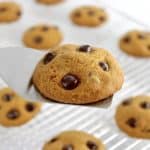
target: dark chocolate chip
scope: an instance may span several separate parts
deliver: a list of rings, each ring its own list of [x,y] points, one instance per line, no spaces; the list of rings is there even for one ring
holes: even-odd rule
[[[42,43],[43,39],[41,36],[37,36],[34,38],[34,42],[38,44]]]
[[[99,20],[103,22],[104,21],[107,19],[103,16],[101,16],[100,15]]]
[[[76,17],[80,17],[81,15],[81,13],[79,12],[75,12],[74,15]]]
[[[30,102],[25,105],[25,109],[29,112],[30,112],[34,111],[35,107],[36,106],[32,103]]]
[[[69,90],[75,89],[78,85],[80,82],[79,78],[75,75],[71,74],[67,74],[62,78],[61,83],[64,89]]]
[[[73,150],[74,149],[73,146],[74,145],[68,144],[64,146],[63,146],[62,150]]]
[[[136,36],[140,39],[145,39],[145,36],[141,34],[139,34]]]
[[[42,32],[43,31],[45,32],[49,30],[49,27],[47,26],[43,26],[42,28]]]
[[[20,11],[18,11],[17,14],[17,16],[21,16],[22,12]]]
[[[52,62],[52,59],[56,56],[52,53],[49,53],[44,57],[43,62],[45,65],[49,63],[51,60]]]
[[[80,52],[91,52],[92,51],[92,47],[89,45],[82,45],[84,46],[80,46],[79,49]]]
[[[109,67],[107,63],[105,62],[99,62],[99,66],[105,71],[109,71]]]
[[[140,104],[141,108],[146,109],[150,109],[150,102],[143,102]]]
[[[52,138],[49,142],[49,144],[57,141],[59,139],[55,137],[56,138]]]
[[[124,37],[123,40],[125,43],[128,43],[132,40],[128,37]]]
[[[147,46],[148,50],[150,50],[150,45]]]
[[[122,103],[123,106],[127,106],[130,105],[131,101],[130,99],[126,99],[128,100],[124,100]]]
[[[19,119],[20,113],[17,109],[11,109],[7,114],[7,118],[13,120],[17,119],[18,117]]]
[[[88,13],[89,16],[92,16],[96,13],[92,10],[89,10]]]
[[[8,9],[5,7],[1,7],[0,10],[0,12],[4,12]]]
[[[14,96],[13,94],[8,94],[10,93],[3,95],[2,99],[7,102],[11,101]]]
[[[137,122],[135,118],[129,118],[126,123],[132,128],[135,128],[137,124]]]
[[[91,141],[88,141],[87,144],[87,148],[88,146],[89,150],[97,150],[98,148],[98,146],[96,145],[97,144]]]

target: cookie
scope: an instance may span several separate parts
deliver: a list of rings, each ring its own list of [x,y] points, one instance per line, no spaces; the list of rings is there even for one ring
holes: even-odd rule
[[[20,7],[17,3],[11,2],[0,2],[0,23],[7,22],[12,22],[18,20],[21,16],[22,12]]]
[[[32,27],[25,32],[23,37],[23,41],[26,46],[32,48],[43,50],[46,50],[50,48],[54,47],[59,44],[60,44],[61,40],[62,40],[62,36],[61,31],[57,28],[59,27],[47,25],[38,25],[33,27]]]
[[[114,57],[110,53],[103,49],[90,46],[91,45],[84,45],[80,46],[71,44],[67,44],[58,47],[52,50],[40,61],[36,67],[32,78],[32,82],[35,88],[45,97],[49,99],[52,99],[58,102],[68,103],[75,104],[85,104],[97,102],[102,100],[111,96],[121,88],[124,79],[122,70],[120,66]]]
[[[142,31],[136,30],[132,30],[134,31],[130,31],[124,35],[121,39],[119,45],[120,43],[120,48],[125,52],[131,55],[141,57],[150,57],[150,36],[149,32]]]
[[[73,11],[71,14],[71,20],[76,24],[82,26],[86,26],[93,27],[101,25],[106,22],[108,17],[107,16],[106,12],[102,9],[95,6],[82,6],[78,8],[77,8],[74,10]]]
[[[36,102],[32,102],[25,100],[15,93],[15,92],[8,88],[6,88],[0,91],[0,125],[7,127],[19,126],[24,124],[31,120],[34,116],[36,116],[39,111],[40,111],[40,107],[41,107],[40,103]]]
[[[35,0],[40,3],[49,5],[50,4],[56,4],[61,2],[65,0]]]
[[[120,129],[130,136],[133,137],[141,138],[150,139],[150,96],[135,96],[137,97],[130,98],[124,101],[118,106],[115,117],[116,121],[117,124]]]
[[[95,136],[89,134],[82,131],[65,131],[53,138],[48,142],[44,145],[43,150],[105,150],[103,143],[98,139],[94,137]]]

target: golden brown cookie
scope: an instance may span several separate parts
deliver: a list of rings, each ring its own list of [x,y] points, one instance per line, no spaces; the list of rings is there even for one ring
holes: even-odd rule
[[[11,2],[0,2],[0,23],[7,22],[12,22],[18,20],[21,16],[22,12],[20,7],[17,3]]]
[[[92,135],[89,134],[82,131],[66,131],[64,132],[63,132],[52,139],[44,145],[43,150],[105,150],[105,148],[103,144],[100,140],[96,138]]]
[[[56,4],[61,2],[65,0],[35,0],[40,3],[49,5],[52,4]]]
[[[145,57],[150,57],[150,36],[149,32],[142,31],[136,30],[132,30],[134,31],[131,31],[127,33],[121,38],[120,43],[120,48],[125,52],[129,54],[134,56]]]
[[[58,28],[59,27],[54,26],[44,25],[39,25],[32,27],[25,32],[23,37],[23,41],[26,46],[32,48],[43,50],[46,50],[53,47],[57,46],[61,42],[62,38],[62,34]]]
[[[49,99],[52,99],[59,102],[77,104],[85,104],[100,101],[111,96],[121,88],[123,83],[123,73],[118,63],[114,57],[110,53],[103,49],[89,46],[90,45],[84,45],[80,46],[76,45],[67,44],[56,48],[52,50],[39,62],[33,74],[32,80],[33,84],[40,93],[45,97]]]
[[[95,6],[82,6],[78,8],[77,8],[74,10],[73,11],[71,14],[71,20],[76,24],[77,24],[81,26],[87,26],[92,27],[101,25],[106,22],[107,18],[108,18],[106,12],[102,9]]]
[[[117,125],[119,126],[119,128],[130,136],[133,137],[141,138],[145,138],[150,139],[150,96],[135,96],[137,97],[130,98],[124,101],[118,106],[115,117]]]
[[[33,102],[27,101],[22,98],[9,88],[6,88],[0,91],[0,124],[6,127],[19,126],[24,124],[31,120],[40,110],[41,106],[41,104],[37,102]]]

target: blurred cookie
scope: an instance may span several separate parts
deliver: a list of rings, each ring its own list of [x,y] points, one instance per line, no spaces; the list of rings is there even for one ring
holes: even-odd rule
[[[61,2],[65,0],[35,0],[40,3],[49,5],[50,4],[56,4]]]
[[[118,63],[114,57],[110,53],[103,49],[99,48],[92,47],[88,45],[84,45],[80,46],[76,45],[67,44],[56,48],[52,50],[39,62],[33,74],[32,80],[33,84],[40,93],[45,97],[49,99],[52,99],[59,102],[77,104],[84,104],[96,102],[101,101],[111,96],[121,88],[123,83],[123,73]]]
[[[107,21],[107,16],[106,12],[102,9],[95,6],[82,6],[78,8],[77,8],[74,10],[73,11],[71,14],[71,18],[74,23],[82,26],[88,26],[92,27],[101,25]]]
[[[116,118],[116,122],[120,129],[122,130],[130,136],[140,138],[145,138],[149,139],[150,137],[150,97],[148,96],[135,96],[137,97],[130,98],[124,101],[118,106],[115,117]]]
[[[43,150],[105,150],[103,143],[98,139],[92,135],[89,134],[82,131],[65,131],[53,138],[48,142],[44,145]]]
[[[40,107],[41,107],[40,103],[36,102],[32,102],[24,100],[24,99],[19,96],[14,92],[10,89],[8,88],[6,88],[0,91],[0,124],[6,127],[19,126],[24,124],[29,121],[40,111]]]
[[[0,2],[0,23],[5,22],[12,22],[18,20],[21,16],[22,12],[20,7],[17,3],[11,2]]]
[[[62,39],[62,35],[59,29],[57,29],[59,28],[55,26],[43,25],[38,25],[33,27],[32,27],[25,32],[23,37],[23,41],[26,46],[32,48],[43,50],[47,50],[48,49],[56,46],[60,43]]]
[[[127,33],[121,38],[120,43],[120,48],[125,52],[131,55],[142,57],[150,57],[150,32],[146,32],[137,30],[132,30],[134,31],[131,31]]]

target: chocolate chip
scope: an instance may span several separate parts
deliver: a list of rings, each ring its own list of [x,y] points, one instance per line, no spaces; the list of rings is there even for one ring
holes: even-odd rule
[[[4,95],[3,95],[2,99],[7,102],[11,101],[14,96],[13,94],[6,94]]]
[[[136,36],[140,39],[145,39],[145,36],[141,34],[139,34]]]
[[[92,51],[92,47],[89,45],[82,45],[84,46],[80,46],[79,49],[80,52],[91,52]]]
[[[20,114],[18,110],[16,109],[11,109],[7,114],[7,118],[13,120],[17,119],[18,117],[19,119]]]
[[[49,144],[57,141],[59,139],[57,138],[53,138],[48,142]]]
[[[130,127],[135,128],[137,124],[137,122],[135,118],[129,118],[126,123],[130,126]]]
[[[75,89],[78,85],[80,82],[79,78],[75,75],[71,74],[67,74],[62,78],[61,83],[64,89],[69,90]]]
[[[148,50],[150,50],[150,45],[147,46]]]
[[[92,16],[96,13],[92,10],[89,10],[88,13],[89,16]]]
[[[143,102],[140,104],[141,108],[146,109],[150,109],[150,102]]]
[[[63,146],[62,150],[73,150],[74,149],[73,146],[74,145],[68,144],[64,146]]]
[[[4,12],[8,9],[5,7],[1,7],[0,10],[0,12]]]
[[[21,11],[18,11],[17,14],[17,16],[21,16],[22,12],[21,14]]]
[[[80,17],[81,15],[81,13],[79,12],[75,12],[74,15],[76,17]]]
[[[38,44],[40,44],[43,40],[44,39],[40,36],[38,36],[34,38],[34,42]]]
[[[109,71],[109,67],[107,63],[105,62],[99,62],[99,66],[105,71]]]
[[[122,103],[123,106],[127,106],[130,105],[131,101],[130,99],[126,99],[128,100],[124,100]]]
[[[97,144],[91,141],[88,141],[87,144],[87,148],[88,146],[89,150],[97,150],[98,148],[98,146],[96,145]]]
[[[45,65],[49,63],[51,60],[52,62],[52,59],[56,56],[52,53],[49,53],[44,57],[43,62]]]
[[[132,40],[128,37],[124,37],[123,40],[123,42],[128,43]]]
[[[43,26],[42,28],[42,32],[43,30],[44,32],[49,30],[49,27],[45,26]]]
[[[27,103],[25,107],[28,112],[30,112],[34,111],[35,107],[36,106],[32,103],[30,102],[28,103]]]
[[[103,16],[101,16],[100,15],[99,20],[103,22],[104,21],[107,19]]]

